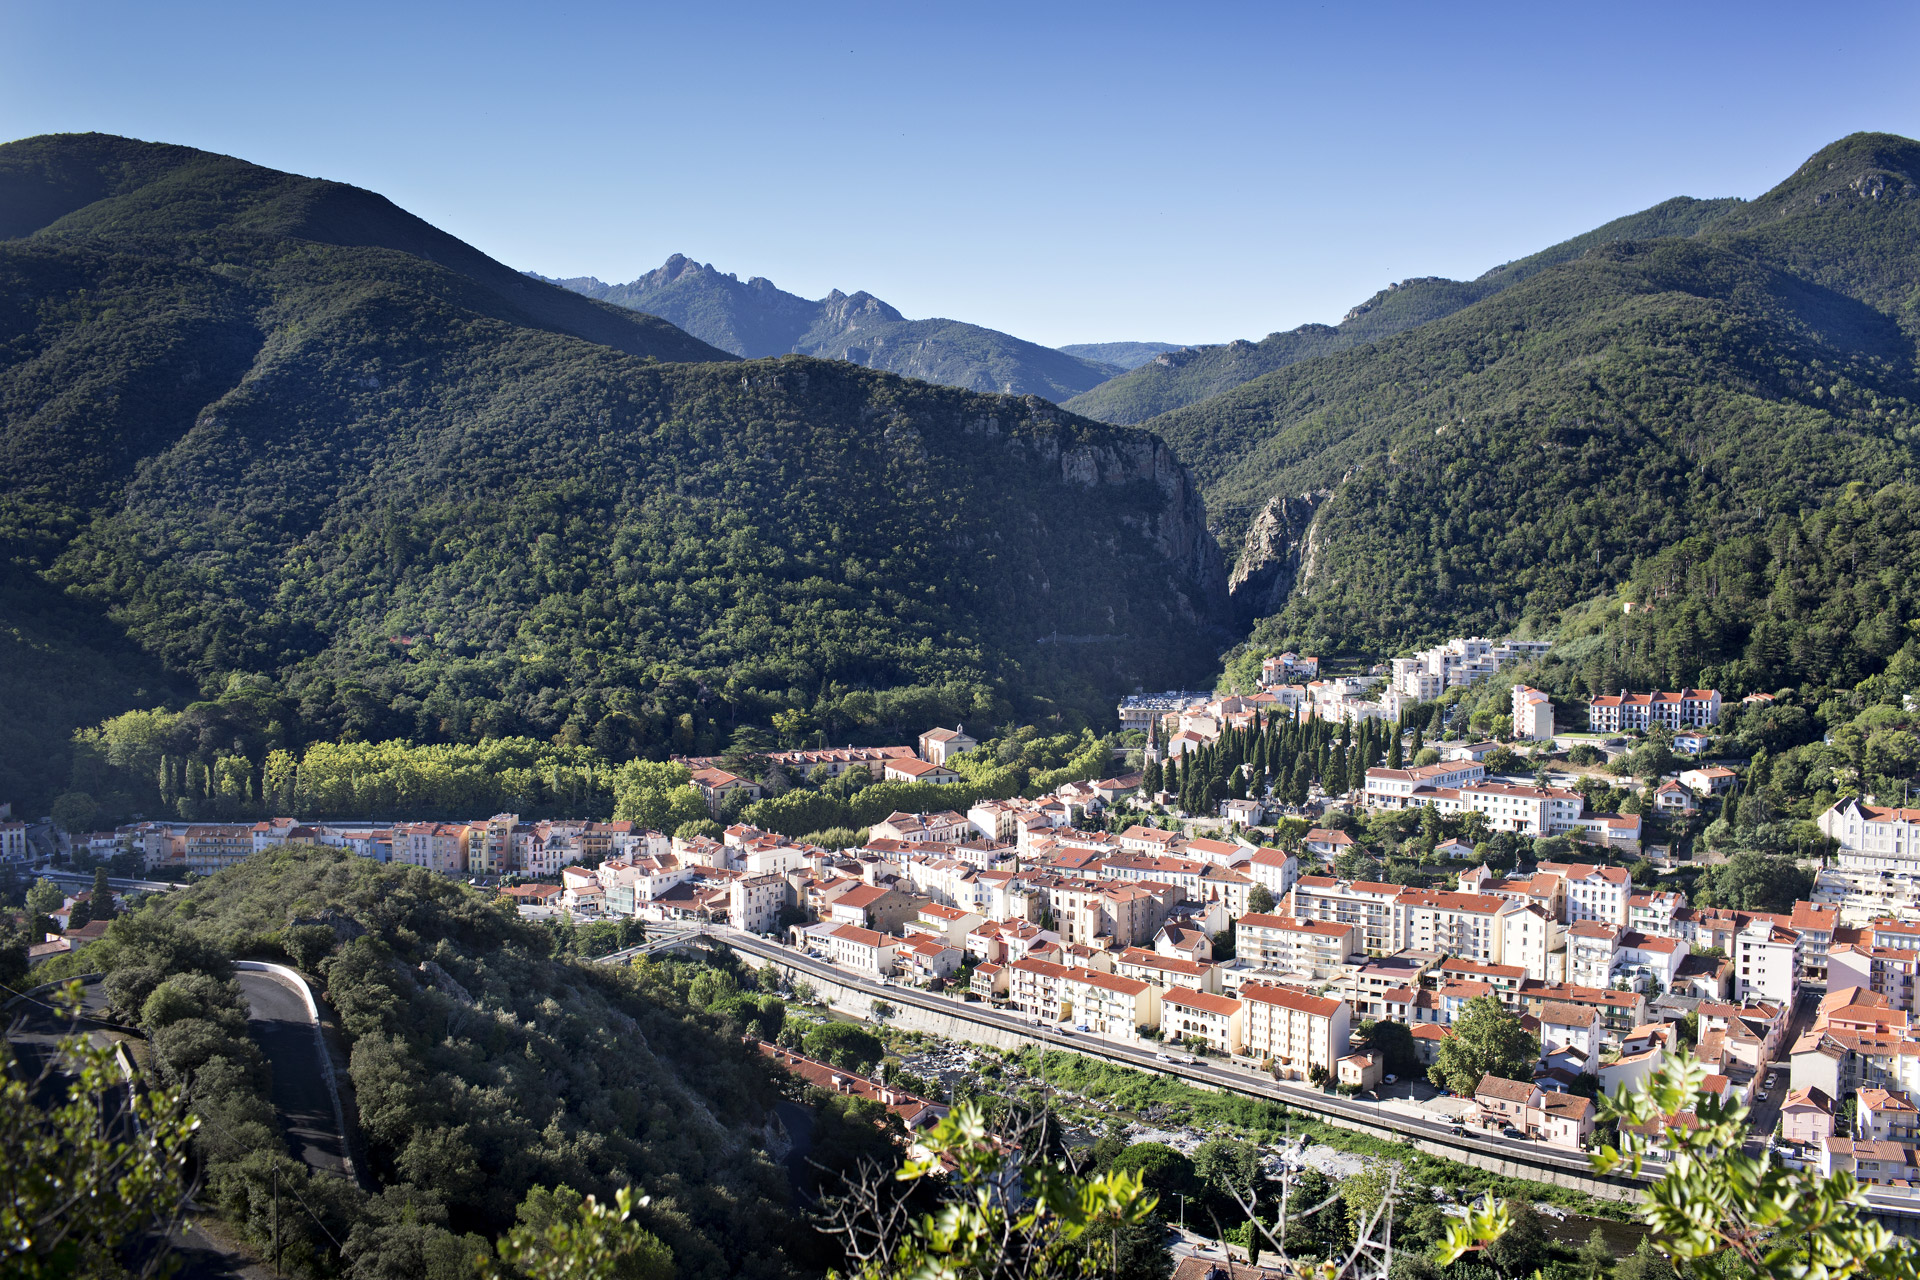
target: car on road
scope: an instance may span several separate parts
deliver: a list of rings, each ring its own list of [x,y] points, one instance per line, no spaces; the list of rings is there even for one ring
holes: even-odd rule
[[[1527,1136],[1525,1132],[1510,1126],[1503,1128],[1502,1132],[1505,1137],[1517,1140],[1527,1140]]]
[[[1384,1083],[1388,1085],[1393,1085],[1399,1082],[1395,1074],[1387,1074],[1384,1078]]]
[[[1173,1059],[1169,1054],[1162,1052],[1155,1055],[1158,1060],[1171,1063]]]
[[[1758,1100],[1764,1102],[1769,1100],[1770,1096],[1770,1091],[1766,1089],[1762,1089],[1757,1095]]]
[[[1450,1133],[1454,1136],[1466,1136],[1467,1131],[1463,1124],[1455,1123],[1450,1126]]]

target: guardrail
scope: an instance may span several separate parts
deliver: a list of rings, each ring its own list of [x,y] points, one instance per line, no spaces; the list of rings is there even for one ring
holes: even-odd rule
[[[235,960],[232,966],[239,971],[264,973],[291,987],[299,993],[306,1008],[314,1045],[335,1118],[336,1130],[340,1137],[342,1163],[349,1180],[358,1180],[348,1140],[344,1109],[329,1049],[325,1041],[317,1002],[307,982],[297,971],[278,963],[250,960]]]

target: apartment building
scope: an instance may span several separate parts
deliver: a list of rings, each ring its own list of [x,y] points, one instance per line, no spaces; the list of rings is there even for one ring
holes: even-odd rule
[[[1769,1001],[1791,1008],[1799,993],[1802,941],[1798,932],[1757,917],[1738,933],[1729,957],[1733,962],[1733,996],[1738,1002]]]
[[[1165,955],[1146,948],[1129,947],[1113,955],[1114,973],[1118,976],[1146,982],[1163,990],[1178,986],[1212,992],[1219,991],[1217,968],[1212,963]]]
[[[1097,1034],[1132,1039],[1139,1027],[1154,1028],[1161,1025],[1164,1014],[1163,997],[1159,988],[1140,980],[1028,957],[1007,964],[1009,1002],[1022,1012],[1049,1023],[1069,1023]]]
[[[185,869],[198,874],[207,875],[242,861],[253,852],[251,824],[201,824],[188,826],[184,832],[182,853]]]
[[[1271,1063],[1276,1075],[1285,1079],[1304,1079],[1316,1067],[1332,1076],[1339,1059],[1348,1053],[1352,1019],[1348,1005],[1340,1000],[1310,995],[1282,987],[1251,984],[1242,987],[1240,993],[1246,1016],[1246,1051],[1248,1056]]]
[[[1403,808],[1413,803],[1417,792],[1439,788],[1458,788],[1478,782],[1487,776],[1484,764],[1471,760],[1439,763],[1407,769],[1369,768],[1365,776],[1365,801],[1370,807]]]
[[[1398,898],[1404,889],[1398,885],[1361,881],[1344,881],[1322,876],[1301,876],[1288,899],[1284,914],[1300,920],[1329,922],[1353,926],[1363,952],[1373,956],[1386,956],[1400,949]]]
[[[1530,741],[1545,741],[1554,738],[1554,714],[1550,698],[1542,691],[1523,685],[1514,685],[1511,691],[1511,717],[1513,725],[1513,735],[1516,739]]]
[[[1390,666],[1393,687],[1408,698],[1421,701],[1437,698],[1450,687],[1470,685],[1495,673],[1506,665],[1539,657],[1550,648],[1550,642],[1511,640],[1495,641],[1483,638],[1456,638],[1443,645],[1416,653],[1413,657],[1392,659]]]
[[[399,825],[393,830],[393,857],[395,862],[422,867],[442,874],[455,875],[465,874],[467,870],[467,853],[470,828],[466,824],[425,822]]]
[[[871,976],[888,976],[896,971],[895,955],[900,939],[851,924],[840,924],[825,934],[824,938],[831,946],[832,959],[835,964],[854,972]]]
[[[1222,995],[1184,988],[1171,988],[1161,995],[1161,1030],[1164,1040],[1200,1039],[1212,1051],[1230,1056],[1242,1053],[1246,1041],[1247,1010],[1241,1000]]]
[[[1361,952],[1359,930],[1350,922],[1301,920],[1274,914],[1246,913],[1237,920],[1235,938],[1237,957],[1260,968],[1304,975],[1323,981],[1333,979],[1348,960]]]
[[[1397,898],[1398,925],[1396,950],[1410,948],[1423,951],[1435,951],[1485,963],[1501,963],[1504,959],[1504,927],[1507,919],[1524,912],[1524,907],[1497,896],[1439,891],[1404,890]]]
[[[1285,899],[1299,878],[1299,862],[1295,855],[1278,849],[1260,848],[1255,851],[1250,859],[1241,869],[1255,883],[1268,889],[1276,903]]]
[[[1685,727],[1708,727],[1716,725],[1720,717],[1721,699],[1717,690],[1690,689],[1673,692],[1636,693],[1623,690],[1617,695],[1603,695],[1592,699],[1589,710],[1589,729],[1594,732],[1617,733],[1663,726],[1675,732]]]
[[[1628,901],[1633,895],[1631,877],[1626,869],[1575,863],[1571,864],[1544,862],[1537,865],[1536,872],[1557,875],[1565,881],[1564,900],[1564,920],[1569,926],[1590,921],[1611,925],[1627,925],[1629,916]]]
[[[789,901],[789,887],[785,875],[769,874],[742,876],[729,883],[729,919],[733,926],[757,934],[767,934],[777,927],[779,916]]]

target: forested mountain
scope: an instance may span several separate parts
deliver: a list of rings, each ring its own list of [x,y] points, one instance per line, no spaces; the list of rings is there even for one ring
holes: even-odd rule
[[[1920,144],[1890,135],[1854,135],[1823,150],[1776,189],[1686,236],[1611,243],[1537,272],[1458,313],[1362,348],[1293,365],[1150,424],[1195,465],[1226,530],[1245,541],[1235,573],[1236,606],[1268,642],[1377,651],[1448,633],[1502,632],[1632,584],[1652,609],[1611,615],[1592,676],[1604,687],[1621,671],[1677,681],[1738,660],[1741,681],[1773,681],[1839,662],[1869,672],[1899,645],[1900,620],[1912,616],[1920,549],[1906,530],[1919,477],[1920,385],[1914,356],[1920,309]]]
[[[1347,350],[1452,314],[1556,264],[1575,258],[1600,245],[1621,241],[1689,234],[1742,204],[1737,199],[1699,200],[1681,197],[1619,219],[1530,256],[1494,268],[1472,282],[1425,276],[1396,283],[1350,310],[1339,325],[1309,324],[1259,340],[1172,350],[1140,362],[1135,368],[1066,403],[1075,412],[1114,423],[1136,423],[1205,399],[1302,360]]]
[[[1182,344],[1155,342],[1123,342],[1065,344],[1058,349],[1070,355],[1104,364],[1110,364],[1124,370],[1134,369],[1163,353],[1181,349]]]
[[[1033,399],[979,395],[802,357],[744,364],[669,325],[525,278],[369,194],[190,150],[78,135],[0,146],[0,398],[7,420],[0,446],[0,665],[10,673],[10,731],[0,749],[0,793],[33,808],[63,787],[68,733],[117,709],[233,689],[271,709],[258,749],[336,738],[464,741],[515,733],[593,743],[617,757],[714,746],[734,719],[794,707],[836,737],[924,728],[892,719],[1098,711],[1118,688],[1192,678],[1216,654],[1224,572],[1189,475],[1151,434],[1086,422]]]
[[[817,302],[786,293],[761,276],[745,281],[675,253],[663,266],[627,284],[610,285],[589,276],[552,281],[586,296],[659,316],[725,350],[750,358],[802,354],[841,360],[941,384],[973,390],[1064,400],[1124,371],[1122,366],[1048,348],[989,329],[946,319],[908,320],[893,307],[863,291],[848,295],[836,290]]]

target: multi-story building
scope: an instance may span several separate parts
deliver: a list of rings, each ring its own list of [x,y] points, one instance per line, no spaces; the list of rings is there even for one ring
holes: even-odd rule
[[[831,943],[833,963],[857,973],[875,976],[887,976],[895,972],[895,951],[900,939],[851,924],[840,924],[822,936]]]
[[[1536,873],[1550,873],[1562,877],[1566,884],[1564,897],[1565,923],[1570,926],[1586,921],[1625,926],[1629,916],[1628,900],[1633,896],[1631,877],[1626,868],[1544,862],[1537,865]]]
[[[1242,869],[1255,883],[1268,889],[1276,903],[1285,899],[1299,877],[1299,862],[1295,855],[1278,849],[1262,848],[1256,850]]]
[[[944,765],[951,758],[972,750],[978,745],[977,740],[966,734],[962,725],[954,729],[936,728],[919,735],[919,758],[935,765]]]
[[[0,862],[25,862],[28,857],[27,826],[24,822],[14,820],[0,821]]]
[[[1171,988],[1161,995],[1161,1031],[1164,1038],[1170,1040],[1200,1039],[1210,1050],[1227,1055],[1237,1055],[1242,1052],[1246,1039],[1246,1007],[1241,1000],[1222,995],[1182,988]]]
[[[758,934],[768,933],[776,927],[781,911],[788,903],[789,887],[785,875],[769,874],[742,876],[729,883],[729,918],[734,927]]]
[[[1370,807],[1403,808],[1418,801],[1413,798],[1420,792],[1437,788],[1459,788],[1483,780],[1486,775],[1485,765],[1473,760],[1437,763],[1408,769],[1369,768],[1365,776],[1365,801]]]
[[[1317,980],[1329,980],[1361,949],[1356,926],[1346,922],[1300,920],[1273,914],[1246,913],[1235,923],[1235,956],[1261,968],[1309,976]]]
[[[1841,870],[1920,877],[1920,809],[1870,805],[1850,798],[1833,806],[1817,819],[1820,830],[1839,845],[1837,863]]]
[[[1483,638],[1456,638],[1443,645],[1416,653],[1413,657],[1392,659],[1391,666],[1393,687],[1407,697],[1422,701],[1431,700],[1452,687],[1471,685],[1512,663],[1538,658],[1550,648],[1550,642],[1514,640],[1495,641]]]
[[[1276,1075],[1288,1079],[1305,1079],[1315,1067],[1331,1076],[1339,1059],[1349,1051],[1351,1014],[1345,1001],[1310,995],[1282,987],[1251,984],[1242,987],[1240,993],[1246,1016],[1246,1052],[1250,1057],[1270,1062]]]
[[[1738,933],[1729,957],[1733,962],[1733,997],[1740,1002],[1769,1001],[1791,1008],[1797,999],[1801,968],[1801,936],[1793,930],[1757,917]]]
[[[1525,913],[1525,907],[1497,896],[1439,891],[1405,890],[1398,897],[1397,950],[1435,951],[1485,963],[1503,963],[1505,955],[1504,932],[1507,920]]]
[[[1554,738],[1554,716],[1550,698],[1543,692],[1525,685],[1515,684],[1511,692],[1511,716],[1513,724],[1513,735],[1516,739],[1533,741],[1548,740]]]
[[[253,852],[251,824],[204,824],[188,826],[184,832],[183,853],[185,869],[198,874],[207,875],[242,861]]]
[[[1619,695],[1603,695],[1593,699],[1589,709],[1589,729],[1595,732],[1616,733],[1662,726],[1675,731],[1685,727],[1709,727],[1718,724],[1721,707],[1720,695],[1714,690],[1691,689],[1677,692],[1633,693],[1623,689]]]
[[[467,872],[467,854],[470,829],[466,824],[425,822],[399,825],[393,831],[393,861],[421,867],[444,874],[457,875]]]
[[[1361,948],[1369,955],[1384,956],[1400,949],[1398,897],[1404,891],[1402,886],[1376,882],[1335,880],[1329,877],[1301,876],[1289,896],[1284,914],[1298,919],[1346,924],[1355,928]]]

